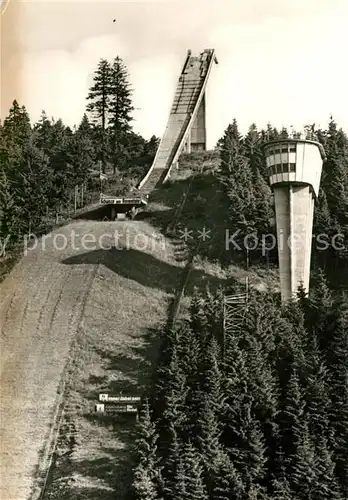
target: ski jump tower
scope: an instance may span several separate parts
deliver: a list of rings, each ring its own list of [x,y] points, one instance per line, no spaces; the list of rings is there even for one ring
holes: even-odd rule
[[[177,166],[179,157],[182,152],[206,151],[206,88],[213,64],[218,63],[214,49],[207,49],[196,56],[192,55],[191,50],[189,50],[181,73],[177,85],[166,128],[160,143],[152,165],[137,187],[144,193],[149,193],[157,186],[168,180],[172,167]]]
[[[301,138],[285,139],[270,142],[265,145],[265,156],[271,185],[274,193],[280,278],[281,300],[284,302],[295,296],[301,283],[308,294],[309,285],[311,253],[314,201],[318,194],[323,163],[326,159],[324,149],[319,142],[309,139]]]

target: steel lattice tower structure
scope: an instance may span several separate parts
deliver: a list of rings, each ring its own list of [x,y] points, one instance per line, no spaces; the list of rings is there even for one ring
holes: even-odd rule
[[[225,354],[226,342],[228,336],[240,331],[243,325],[247,311],[249,294],[249,287],[248,278],[247,276],[245,286],[245,292],[241,293],[231,294],[225,294],[223,304],[223,354]]]

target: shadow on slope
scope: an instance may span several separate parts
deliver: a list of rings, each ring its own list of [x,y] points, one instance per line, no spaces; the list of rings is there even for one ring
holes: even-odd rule
[[[143,344],[129,348],[128,354],[119,354],[113,350],[108,351],[102,348],[96,349],[106,364],[106,377],[96,378],[91,375],[87,383],[94,388],[86,397],[89,401],[90,411],[85,411],[83,416],[88,426],[89,434],[99,438],[100,446],[96,449],[80,458],[71,454],[60,458],[57,462],[57,468],[48,489],[48,498],[56,500],[63,498],[67,500],[80,500],[88,498],[90,500],[125,500],[129,498],[134,464],[133,444],[136,436],[136,421],[134,415],[122,416],[116,418],[95,413],[92,408],[92,401],[97,402],[99,393],[106,392],[129,395],[144,395],[154,374],[159,348],[160,341],[157,329],[148,329],[142,337]],[[110,383],[106,383],[109,371],[118,374],[117,378],[113,377]],[[105,430],[110,438],[105,443]]]
[[[187,229],[193,237],[188,239],[188,243],[197,243],[202,237],[202,231],[206,231],[208,235],[205,240],[201,242],[200,255],[213,259],[221,259],[226,252],[225,247],[226,230],[228,225],[226,216],[228,212],[226,199],[221,191],[221,186],[212,171],[192,177],[173,179],[152,193],[147,210],[139,214],[137,218],[147,220],[162,231],[166,231],[174,221],[178,231]],[[181,211],[179,208],[186,195],[186,199]]]
[[[73,219],[92,220],[102,220],[106,217],[109,218],[110,216],[110,207],[106,205],[102,205],[96,207],[90,208],[86,207],[86,209],[80,211],[80,212],[73,216]]]
[[[96,350],[103,359],[106,364],[105,368],[106,372],[110,371],[114,376],[108,377],[109,383],[105,380],[100,380],[91,396],[98,398],[99,392],[108,391],[116,393],[128,393],[132,395],[137,395],[142,394],[146,391],[149,382],[152,378],[156,365],[159,353],[158,347],[162,344],[158,334],[158,328],[150,328],[140,334],[141,342],[139,345],[130,347],[127,354],[123,353],[117,353],[114,351],[106,351],[102,349]],[[116,378],[115,373],[119,374]]]
[[[167,263],[157,259],[151,255],[131,248],[120,250],[113,248],[109,250],[96,250],[68,258],[62,261],[63,264],[70,265],[94,265],[101,264],[105,266],[115,273],[123,277],[137,282],[145,287],[156,288],[162,290],[167,293],[174,293],[178,286],[182,277],[182,268]],[[227,285],[227,280],[218,278],[208,274],[202,270],[193,269],[191,272],[191,279],[185,294],[192,294],[193,284],[200,289],[205,289],[209,282],[209,287],[212,291],[221,285]]]
[[[65,475],[63,480],[58,477],[54,479],[47,491],[47,498],[54,500],[126,500],[129,496],[133,464],[130,463],[129,457],[130,451],[128,446],[121,448],[113,448],[107,447],[101,443],[100,447],[98,447],[98,457],[89,459],[86,458],[79,461],[74,460],[69,457],[63,457],[57,463],[59,470],[59,476]],[[134,423],[130,422],[122,424],[110,421],[109,425],[113,427],[114,431],[123,441],[123,437],[128,441],[130,437],[134,432]]]

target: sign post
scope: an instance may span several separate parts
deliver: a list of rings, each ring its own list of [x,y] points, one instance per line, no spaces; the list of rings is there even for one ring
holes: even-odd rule
[[[101,414],[113,416],[124,414],[132,414],[136,416],[136,420],[138,420],[138,416],[139,406],[141,403],[141,397],[137,396],[114,396],[107,393],[99,394],[99,402],[95,406],[95,412]]]
[[[99,401],[102,402],[112,402],[122,404],[132,403],[136,403],[140,404],[141,400],[141,397],[135,396],[124,396],[118,395],[120,396],[114,396],[107,393],[102,393],[100,394],[99,395]]]

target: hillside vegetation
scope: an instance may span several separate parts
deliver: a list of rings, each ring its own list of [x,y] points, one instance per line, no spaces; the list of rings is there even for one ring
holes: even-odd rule
[[[57,499],[62,497],[73,500],[82,498],[127,499],[131,497],[132,468],[136,466],[134,446],[137,435],[137,427],[132,416],[127,422],[98,416],[93,411],[100,392],[107,391],[146,395],[156,375],[156,366],[163,348],[161,329],[166,325],[171,306],[182,283],[188,254],[183,248],[185,244],[178,231],[165,237],[164,229],[173,218],[177,206],[176,197],[178,191],[185,190],[179,178],[185,176],[190,183],[191,173],[183,165],[168,186],[160,188],[154,195],[147,212],[139,215],[139,219],[131,222],[105,222],[79,221],[73,224],[82,235],[90,232],[96,236],[118,230],[123,234],[117,247],[129,246],[117,251],[112,240],[104,240],[104,245],[110,244],[112,248],[107,251],[100,249],[89,252],[76,252],[61,261],[63,265],[74,268],[82,266],[96,268],[96,277],[91,287],[83,313],[73,369],[69,377],[69,389],[66,396],[66,412],[58,441],[57,458],[46,493],[47,498]],[[195,294],[196,287],[204,293],[206,289],[215,290],[239,283],[243,286],[247,271],[232,263],[223,269],[217,260],[197,255],[193,264],[178,313],[178,319],[187,317],[190,298]],[[278,281],[276,275],[258,268],[249,271],[253,285],[265,287],[270,283]],[[195,209],[195,201],[189,197],[181,221],[185,222],[185,214]],[[214,186],[206,183],[201,195],[209,197]],[[194,170],[200,163],[202,155],[190,158]],[[152,210],[159,202],[164,210]],[[208,153],[214,157],[217,163],[217,153]],[[206,175],[211,175],[210,166]]]
[[[163,327],[158,333],[163,342],[156,377],[143,408],[137,443],[137,464],[133,478],[133,499],[197,499],[201,500],[264,499],[284,500],[335,499],[344,500],[348,495],[348,352],[347,297],[341,286],[346,276],[347,254],[345,249],[348,209],[346,194],[348,190],[348,138],[331,120],[327,131],[317,131],[318,138],[324,145],[328,159],[324,167],[321,190],[316,205],[314,233],[326,235],[330,244],[325,251],[313,244],[312,289],[310,298],[299,288],[299,301],[281,305],[278,291],[269,281],[272,266],[277,264],[277,248],[265,253],[262,244],[246,252],[245,237],[256,235],[262,242],[262,234],[274,234],[274,211],[262,153],[262,143],[269,139],[288,136],[286,129],[279,133],[271,127],[259,133],[253,125],[245,138],[241,136],[234,120],[219,143],[220,165],[189,179],[184,176],[157,195],[165,208],[165,193],[178,192],[173,198],[180,200],[180,184],[190,186],[187,202],[180,215],[181,226],[196,227],[209,222],[217,235],[227,227],[238,231],[241,248],[223,252],[218,238],[212,245],[201,245],[197,258],[209,265],[220,263],[221,274],[232,266],[248,268],[248,273],[263,270],[268,282],[265,287],[251,287],[248,304],[243,317],[226,331],[223,327],[223,290],[195,291],[188,302],[189,312],[174,328]],[[234,280],[224,283],[230,293],[242,288]],[[335,245],[334,234],[340,238],[341,246]],[[204,200],[201,205],[195,202],[200,195]],[[167,212],[163,208],[162,221]]]
[[[16,499],[27,495],[35,476],[44,476],[55,429],[59,432],[44,496],[51,499],[186,500],[346,500],[348,496],[348,301],[345,291],[348,274],[348,137],[331,118],[326,130],[307,127],[324,147],[327,156],[315,209],[310,298],[299,288],[297,301],[280,304],[277,247],[264,244],[275,236],[273,200],[262,148],[270,140],[290,137],[286,129],[278,131],[270,123],[264,131],[252,124],[244,137],[233,119],[213,151],[183,155],[169,182],[153,192],[149,205],[133,222],[104,222],[85,219],[66,224],[79,208],[94,203],[102,192],[112,194],[127,193],[151,165],[159,141],[154,137],[145,141],[131,127],[133,106],[126,67],[118,56],[111,62],[100,59],[87,99],[86,114],[74,130],[44,114],[33,126],[25,107],[15,102],[0,129],[0,213],[1,261],[3,277],[20,256],[18,264],[1,284],[2,415],[5,444],[2,454],[3,493]],[[144,396],[139,424],[98,417],[93,409],[100,391],[127,391]],[[248,291],[247,308],[228,330],[224,330],[224,295]],[[70,243],[61,250],[53,242],[59,232],[68,239],[74,229],[99,241],[93,249],[76,248]],[[38,247],[22,256],[27,233],[44,234],[54,227],[45,249],[37,239]],[[325,236],[326,246],[318,245],[318,235]],[[122,233],[117,242],[112,235],[115,231]],[[62,415],[57,429],[56,414]]]
[[[18,258],[24,237],[32,232],[36,235],[48,232],[59,224],[68,222],[80,208],[99,202],[100,193],[125,195],[144,176],[154,157],[159,140],[153,135],[148,141],[133,131],[132,124],[133,117],[132,92],[128,79],[128,72],[121,58],[117,57],[112,62],[101,59],[94,73],[93,83],[86,98],[86,111],[77,127],[70,128],[60,119],[49,118],[44,110],[38,121],[33,124],[25,107],[15,100],[8,114],[0,125],[0,275],[4,276]]]

